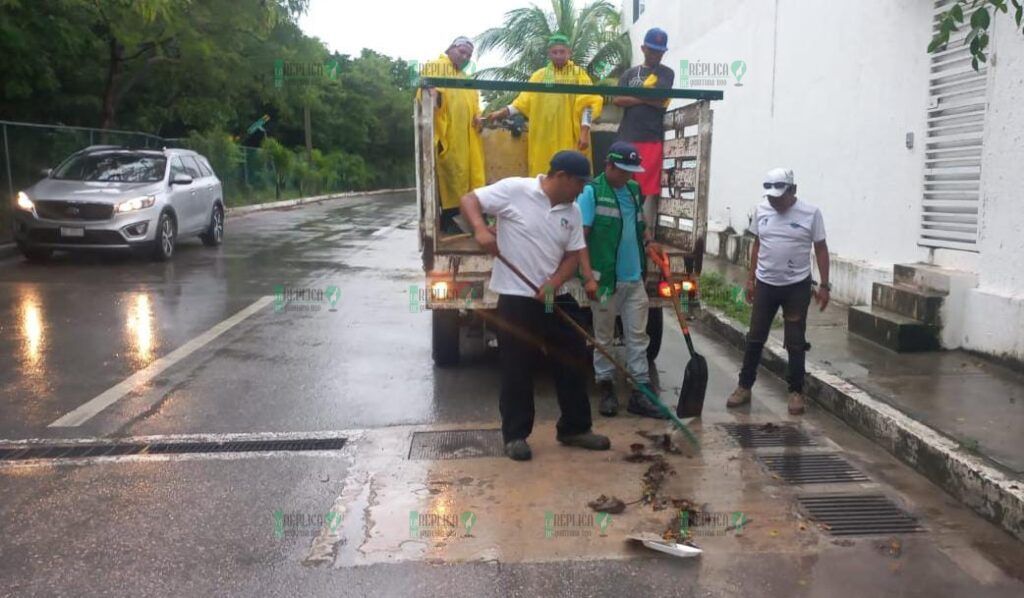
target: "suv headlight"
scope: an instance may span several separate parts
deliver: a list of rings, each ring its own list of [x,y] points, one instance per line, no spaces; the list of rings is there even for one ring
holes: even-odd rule
[[[131,199],[123,202],[115,206],[115,212],[120,213],[136,211],[153,206],[156,200],[155,196],[146,196]]]
[[[31,212],[34,208],[34,204],[26,193],[20,190],[17,195],[16,202],[17,207],[22,210]]]

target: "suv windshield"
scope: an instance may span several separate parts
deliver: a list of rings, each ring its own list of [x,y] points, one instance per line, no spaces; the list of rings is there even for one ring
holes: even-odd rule
[[[166,166],[166,158],[160,155],[131,152],[103,152],[85,154],[71,158],[68,162],[60,166],[54,174],[53,178],[63,180],[135,183],[158,182],[163,179]]]

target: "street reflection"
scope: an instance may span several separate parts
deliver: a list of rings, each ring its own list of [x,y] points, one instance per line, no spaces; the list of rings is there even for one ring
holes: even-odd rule
[[[28,373],[37,373],[41,369],[42,353],[46,342],[45,329],[40,302],[34,289],[29,288],[23,291],[16,309],[18,310],[21,327],[22,350],[21,351],[22,359]]]
[[[126,326],[129,353],[135,367],[143,367],[153,361],[154,347],[153,320],[150,297],[144,293],[138,293],[133,296],[128,306]]]

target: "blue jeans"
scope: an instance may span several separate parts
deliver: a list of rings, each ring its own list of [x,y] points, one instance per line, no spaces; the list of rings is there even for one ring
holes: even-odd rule
[[[646,383],[650,382],[648,369],[647,352],[649,337],[646,331],[649,306],[649,300],[642,280],[633,282],[617,282],[615,291],[603,302],[591,301],[591,307],[594,333],[597,341],[610,350],[614,335],[616,314],[622,319],[623,337],[629,373],[639,382]],[[615,369],[611,362],[602,354],[595,350],[594,355],[595,379],[600,382],[613,380]]]

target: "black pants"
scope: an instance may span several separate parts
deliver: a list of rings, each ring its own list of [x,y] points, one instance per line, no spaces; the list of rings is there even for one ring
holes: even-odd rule
[[[546,313],[544,304],[532,298],[500,294],[497,309],[497,329],[501,370],[501,387],[499,404],[502,421],[502,431],[505,442],[518,439],[525,439],[531,434],[535,416],[534,399],[534,376],[544,360],[552,371],[561,415],[557,425],[557,435],[562,436],[588,432],[592,425],[587,383],[588,356],[584,339],[555,313]],[[580,307],[570,295],[562,295],[555,298],[555,303],[579,321]],[[546,356],[541,352],[546,348]]]
[[[742,367],[739,377],[739,386],[750,390],[754,383],[764,344],[767,340],[772,322],[779,308],[783,309],[784,329],[784,344],[788,352],[788,380],[789,391],[802,393],[805,374],[805,353],[810,347],[805,338],[807,317],[811,296],[811,278],[801,282],[784,286],[769,285],[758,280],[755,286],[750,329],[747,338],[747,345]]]

